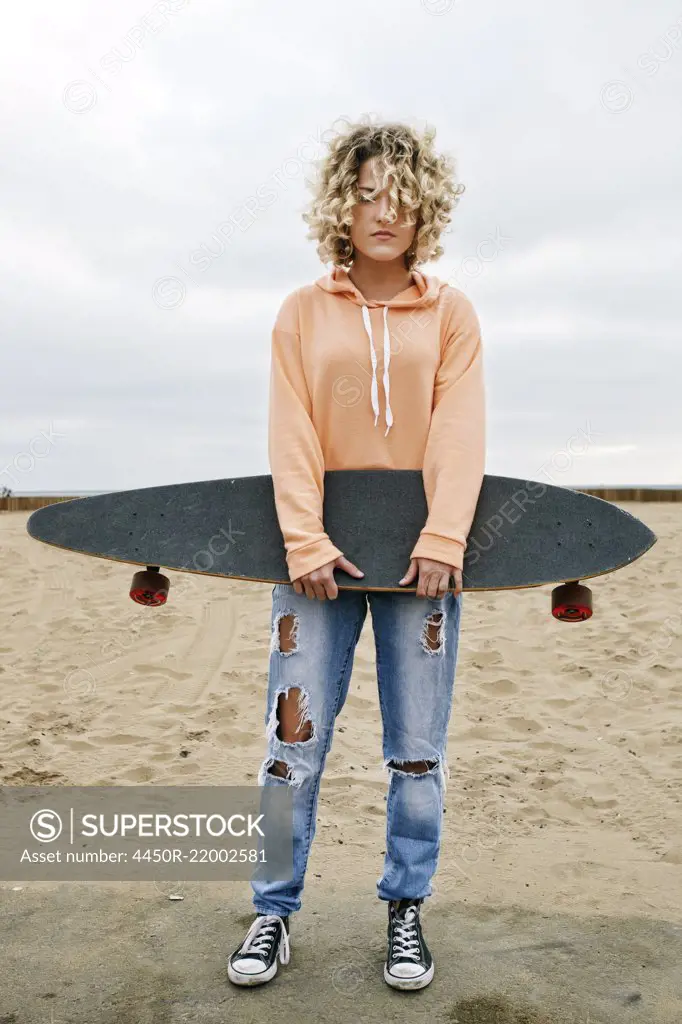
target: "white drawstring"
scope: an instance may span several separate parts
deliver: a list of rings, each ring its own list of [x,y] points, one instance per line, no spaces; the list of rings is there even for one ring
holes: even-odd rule
[[[385,415],[386,417],[387,429],[384,436],[386,436],[393,422],[393,417],[389,397],[390,389],[389,372],[388,372],[390,361],[390,337],[387,320],[387,315],[388,307],[384,305],[384,369],[383,382],[386,401],[386,410]]]
[[[373,342],[371,323],[367,306],[363,304],[362,312],[365,328],[369,337],[372,369],[371,396],[372,407],[375,414],[375,427],[379,416],[378,391],[376,377],[376,370],[377,360]]]
[[[389,376],[390,354],[390,335],[387,320],[388,307],[384,306],[383,318],[384,322],[384,361],[383,384],[386,401],[386,408],[385,415],[387,426],[384,437],[387,435],[393,423],[393,417],[390,405],[390,381]],[[378,389],[376,374],[377,359],[374,346],[370,315],[367,305],[362,305],[362,312],[364,325],[369,338],[372,368],[371,399],[372,407],[375,414],[375,426],[376,426],[379,414]]]

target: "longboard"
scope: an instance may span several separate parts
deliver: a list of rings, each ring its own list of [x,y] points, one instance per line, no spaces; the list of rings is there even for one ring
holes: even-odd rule
[[[143,604],[162,604],[170,582],[158,572],[159,568],[268,583],[290,583],[271,476],[261,475],[156,486],[56,502],[33,512],[26,523],[29,535],[39,541],[84,554],[148,567],[137,574],[129,596]],[[508,477],[485,475],[468,539],[463,568],[463,591],[501,590],[559,584],[553,596],[553,615],[573,621],[590,617],[590,590],[577,582],[618,570],[643,555],[658,539],[643,522],[610,502],[563,487]],[[366,574],[360,580],[335,568],[338,588],[406,592],[417,590],[417,580],[404,587],[397,585],[409,566],[410,553],[429,514],[420,470],[327,470],[324,479],[323,523],[334,544]]]

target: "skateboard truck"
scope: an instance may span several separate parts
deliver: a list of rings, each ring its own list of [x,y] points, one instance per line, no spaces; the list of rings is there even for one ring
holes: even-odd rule
[[[137,603],[147,606],[158,606],[166,603],[170,582],[168,578],[159,572],[159,566],[147,566],[146,570],[136,572],[133,578],[130,593],[131,599]]]
[[[584,621],[592,616],[592,592],[589,587],[581,584],[577,580],[564,583],[554,588],[552,592],[552,613],[554,617],[562,621]]]

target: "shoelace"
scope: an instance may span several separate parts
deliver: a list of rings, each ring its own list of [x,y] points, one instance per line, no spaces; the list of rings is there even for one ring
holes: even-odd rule
[[[419,943],[416,926],[417,910],[413,907],[408,907],[405,912],[403,920],[394,917],[394,928],[393,957],[410,958],[419,961],[420,957]],[[417,949],[411,949],[414,945]]]
[[[245,956],[250,952],[255,952],[259,954],[267,954],[274,939],[277,923],[281,924],[281,933],[278,953],[281,964],[288,964],[290,955],[289,938],[282,918],[277,915],[261,915],[256,918],[249,929],[242,945],[240,953]]]

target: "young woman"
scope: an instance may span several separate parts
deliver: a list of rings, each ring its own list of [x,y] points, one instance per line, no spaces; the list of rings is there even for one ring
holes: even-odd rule
[[[272,629],[266,721],[267,755],[259,775],[260,785],[293,787],[293,878],[283,881],[252,881],[256,919],[229,960],[228,976],[235,984],[253,986],[269,981],[289,958],[291,913],[300,909],[305,870],[315,830],[319,786],[336,719],[346,700],[356,646],[369,606],[374,634],[385,765],[389,771],[386,853],[376,895],[388,903],[388,948],[383,978],[396,989],[424,988],[433,978],[434,965],[421,928],[419,907],[429,894],[439,855],[446,771],[446,743],[454,681],[460,620],[463,556],[484,473],[485,443],[483,371],[479,322],[470,301],[457,289],[417,270],[417,264],[441,257],[440,235],[461,192],[450,159],[433,151],[433,132],[420,135],[404,124],[355,124],[335,138],[323,163],[311,210],[304,215],[322,262],[334,264],[329,274],[288,294],[279,310],[272,337],[269,421],[269,457],[291,584],[275,584],[272,593]],[[400,584],[416,583],[416,593],[338,590],[333,573],[337,567],[360,579],[363,575],[325,532],[322,519],[324,471],[353,468],[422,469],[429,513]]]

